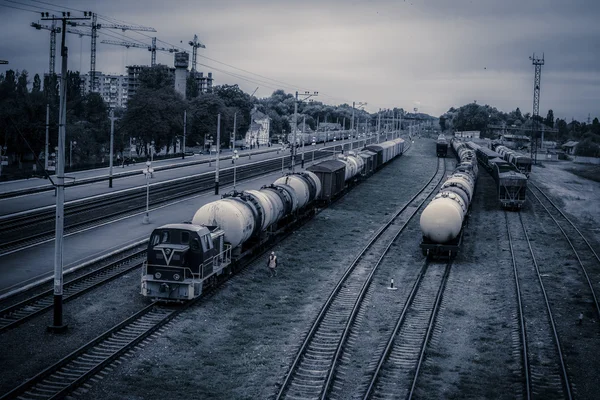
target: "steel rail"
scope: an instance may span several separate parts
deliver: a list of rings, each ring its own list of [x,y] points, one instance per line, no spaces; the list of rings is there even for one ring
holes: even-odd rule
[[[133,254],[122,257],[102,267],[95,269],[64,284],[64,294],[63,301],[66,302],[76,298],[124,274],[141,266],[141,262],[137,263],[134,261],[145,255],[146,249],[137,251]],[[49,289],[19,302],[1,310],[0,311],[0,334],[40,314],[53,308],[53,289]]]
[[[583,273],[589,286],[596,310],[597,314],[600,319],[600,305],[594,288],[592,282],[584,265],[573,243],[563,228],[547,207],[543,203],[539,197],[532,191],[530,191],[542,206],[558,227],[569,244],[577,259]],[[592,251],[597,260],[599,258],[589,243],[581,233],[561,211],[554,204],[550,199],[546,197],[549,202],[562,214],[565,219],[570,222],[573,227],[577,232],[581,236]],[[543,195],[543,193],[536,185],[536,189],[540,191]]]
[[[531,400],[531,384],[530,369],[528,355],[527,336],[524,315],[524,311],[520,285],[519,281],[516,261],[514,252],[512,236],[510,233],[510,229],[507,212],[504,211],[505,220],[507,229],[507,232],[511,254],[514,275],[515,281],[517,298],[521,339],[523,352],[522,351],[523,368],[525,379],[525,386],[526,400]]]
[[[321,324],[342,287],[352,273],[359,262],[370,248],[375,244],[380,237],[392,224],[395,220],[414,200],[421,192],[425,190],[437,175],[439,171],[441,161],[439,161],[437,171],[424,186],[386,223],[377,231],[355,258],[338,282],[325,302],[305,338],[283,382],[279,392],[276,397],[278,399],[282,398],[288,387],[296,370],[299,366],[300,361],[308,347],[318,328]],[[362,298],[368,287],[368,282],[372,277],[372,272],[363,285],[361,291],[358,296],[357,302]],[[341,338],[339,339],[336,354],[340,354]],[[324,397],[327,391],[322,388],[321,392]],[[356,301],[352,310],[358,310]],[[347,336],[347,329],[344,329],[344,336]],[[383,256],[379,259],[379,263],[382,260]],[[389,244],[393,243],[393,239]]]

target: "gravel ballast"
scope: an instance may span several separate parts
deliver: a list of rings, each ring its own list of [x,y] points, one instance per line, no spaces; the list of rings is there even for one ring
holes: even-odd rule
[[[275,396],[302,341],[329,293],[370,236],[418,191],[436,171],[435,140],[417,139],[409,151],[311,220],[274,248],[279,260],[278,276],[270,278],[263,259],[245,268],[222,285],[217,291],[177,318],[81,391],[80,399],[267,399]],[[493,180],[482,168],[461,250],[453,265],[415,393],[421,398],[523,398],[521,348],[514,278],[504,215],[497,202]],[[146,302],[139,294],[139,277],[135,273],[88,294],[70,304],[66,318],[74,328],[68,336],[55,336],[43,332],[50,319],[39,318],[0,336],[3,345],[11,350],[2,355],[3,374],[0,381],[2,393],[143,307]],[[541,267],[546,269],[551,302],[557,311],[557,322],[577,398],[593,398],[600,388],[588,364],[597,371],[597,363],[589,358],[598,352],[599,341],[596,316],[586,311],[583,328],[575,323],[581,305],[589,306],[590,299],[573,264],[560,269],[561,258],[570,263],[575,258],[559,240],[563,240],[531,199],[522,213]],[[375,277],[362,311],[340,371],[356,379],[357,389],[364,381],[364,371],[387,338],[386,324],[391,327],[424,259],[418,246],[421,238],[417,215],[391,249],[380,274]],[[532,179],[554,196],[564,198],[560,203],[598,249],[600,218],[600,184],[576,176],[568,171],[572,164],[548,164],[533,169]],[[334,392],[335,398],[352,398],[355,393]],[[386,290],[393,276],[398,291]],[[600,275],[600,265],[594,265],[595,273]]]

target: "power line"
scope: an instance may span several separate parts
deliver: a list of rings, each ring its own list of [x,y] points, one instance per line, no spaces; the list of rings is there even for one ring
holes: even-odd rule
[[[0,6],[13,9],[25,11],[34,13],[39,15],[39,11],[28,10],[23,8],[12,6],[0,3]]]

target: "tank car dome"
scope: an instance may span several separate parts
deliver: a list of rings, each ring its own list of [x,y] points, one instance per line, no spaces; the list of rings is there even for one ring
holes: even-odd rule
[[[422,234],[433,242],[443,244],[455,239],[459,234],[462,226],[463,218],[462,207],[454,200],[441,194],[439,198],[434,199],[425,209],[421,215],[420,220],[420,225]]]
[[[200,225],[219,226],[225,233],[224,237],[226,242],[230,243],[232,247],[236,247],[251,237],[255,229],[255,218],[251,209],[244,201],[238,198],[225,198],[204,205],[197,211],[192,219],[192,223],[196,225]]]

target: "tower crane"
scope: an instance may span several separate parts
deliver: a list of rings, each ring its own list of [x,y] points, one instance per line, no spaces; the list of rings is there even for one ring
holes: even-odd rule
[[[82,26],[91,28],[91,49],[90,72],[90,77],[91,91],[94,92],[96,87],[95,77],[96,69],[96,43],[98,35],[97,30],[102,28],[109,29],[119,29],[123,31],[129,30],[136,31],[156,32],[155,28],[139,26],[134,26],[119,24],[101,24],[97,23],[97,13],[92,13],[92,22],[68,22],[73,26]]]
[[[56,34],[61,32],[61,27],[57,27],[53,19],[51,26],[47,25],[43,25],[39,23],[31,23],[31,26],[39,30],[45,29],[50,31],[51,38],[50,41],[50,53],[49,70],[49,74],[52,75],[55,73],[55,64],[56,42]],[[71,28],[66,30],[67,32],[77,34],[81,37],[84,36],[91,36],[91,33]]]
[[[156,51],[163,51],[171,53],[178,51],[178,49],[174,48],[168,48],[156,47],[156,37],[152,37],[152,45],[147,45],[130,42],[122,41],[104,40],[100,43],[108,44],[117,45],[123,46],[127,48],[133,47],[138,48],[147,48],[151,53],[151,66],[156,66]]]
[[[198,41],[198,37],[195,33],[193,41],[189,41],[188,44],[193,47],[192,48],[192,65],[191,70],[192,74],[196,72],[197,48],[206,48],[205,45]]]

